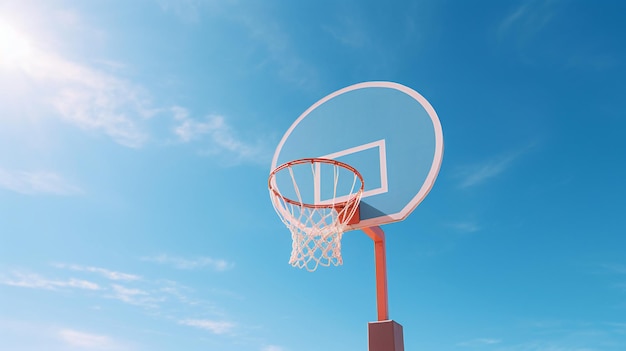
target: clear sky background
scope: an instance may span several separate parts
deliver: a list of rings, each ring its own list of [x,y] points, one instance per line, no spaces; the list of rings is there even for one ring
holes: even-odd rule
[[[308,107],[327,94],[354,83],[373,80],[395,81],[417,90],[435,107],[444,128],[445,154],[438,180],[430,194],[407,220],[387,226],[390,316],[403,325],[406,350],[469,351],[607,351],[626,350],[626,108],[626,3],[622,1],[212,1],[189,0],[63,1],[0,1],[0,350],[104,350],[335,351],[367,349],[367,322],[376,320],[373,243],[363,232],[348,232],[343,239],[344,265],[310,273],[289,266],[290,235],[271,207],[266,188],[272,153],[286,129]]]

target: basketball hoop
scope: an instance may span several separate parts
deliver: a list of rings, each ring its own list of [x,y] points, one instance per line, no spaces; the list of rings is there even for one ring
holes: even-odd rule
[[[289,262],[292,266],[313,271],[320,265],[325,266],[342,264],[341,249],[341,237],[348,226],[359,222],[359,204],[364,188],[363,178],[357,170],[348,164],[331,159],[317,158],[306,158],[288,162],[275,168],[270,174],[268,182],[270,196],[276,212],[292,234],[292,250]],[[325,175],[332,177],[332,181],[322,182]],[[277,188],[280,183],[281,189]]]

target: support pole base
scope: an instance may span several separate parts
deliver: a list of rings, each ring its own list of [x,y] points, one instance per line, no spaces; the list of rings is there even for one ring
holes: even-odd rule
[[[380,321],[368,323],[368,332],[369,346],[368,351],[404,351],[403,333],[403,329],[401,325],[392,320],[383,320],[385,321]]]

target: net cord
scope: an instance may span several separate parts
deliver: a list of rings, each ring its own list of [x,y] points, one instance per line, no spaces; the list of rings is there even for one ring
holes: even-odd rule
[[[355,194],[355,188],[360,176],[354,173],[349,195],[349,200],[342,204],[341,209],[336,206],[341,203],[336,201],[340,174],[340,166],[333,164],[333,197],[330,205],[323,207],[315,207],[307,206],[303,203],[302,195],[297,183],[292,167],[288,167],[290,179],[299,202],[295,205],[292,201],[286,201],[278,192],[270,191],[270,195],[275,209],[280,218],[292,233],[292,251],[289,263],[293,266],[313,271],[319,266],[339,265],[343,263],[341,255],[341,237],[347,226],[341,219],[351,218],[354,214],[359,203],[363,188],[361,187]],[[321,163],[311,162],[311,171],[314,180],[321,173]],[[272,185],[276,185],[275,180],[272,180]]]

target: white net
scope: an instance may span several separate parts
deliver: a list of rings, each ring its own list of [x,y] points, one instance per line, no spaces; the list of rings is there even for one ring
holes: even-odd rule
[[[269,186],[271,199],[275,209],[282,221],[292,233],[292,250],[289,262],[293,266],[313,271],[319,266],[339,265],[343,263],[341,253],[341,238],[350,221],[357,213],[363,189],[363,183],[361,175],[352,167],[337,161],[320,159],[307,159],[290,162],[277,168],[270,176]],[[325,183],[327,200],[321,201],[320,196],[321,178],[324,172],[333,179]],[[302,173],[301,168],[310,166],[310,174]],[[282,178],[281,189],[279,189],[275,178]],[[285,193],[293,194],[293,198],[284,196]]]

